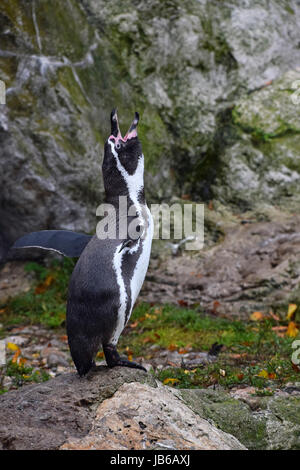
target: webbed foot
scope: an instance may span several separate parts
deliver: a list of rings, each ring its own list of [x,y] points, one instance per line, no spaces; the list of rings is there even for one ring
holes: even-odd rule
[[[106,344],[108,345],[103,345],[103,349],[105,357],[108,367],[113,368],[111,367],[120,366],[139,369],[140,369],[146,372],[147,372],[145,368],[139,364],[132,361],[130,361],[126,359],[122,359],[117,351],[116,347],[110,344]]]

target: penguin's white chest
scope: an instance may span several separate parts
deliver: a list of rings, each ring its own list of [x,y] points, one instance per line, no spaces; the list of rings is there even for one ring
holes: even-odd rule
[[[149,209],[146,205],[144,208],[146,215],[144,222],[146,229],[145,236],[140,239],[133,252],[141,246],[140,254],[136,261],[132,276],[130,280],[130,299],[127,293],[126,286],[129,282],[123,276],[123,272],[124,252],[119,252],[121,245],[117,247],[114,255],[113,264],[116,275],[116,278],[119,290],[119,305],[117,323],[111,339],[111,344],[116,344],[121,333],[130,317],[133,307],[138,296],[145,278],[149,263],[153,234],[153,219]],[[126,312],[129,312],[126,319]]]
[[[136,264],[130,284],[131,290],[131,311],[138,296],[145,278],[149,263],[150,256],[152,243],[153,233],[153,220],[152,216],[148,207],[146,205],[146,221],[147,231],[144,239],[141,240],[142,246],[142,250]]]

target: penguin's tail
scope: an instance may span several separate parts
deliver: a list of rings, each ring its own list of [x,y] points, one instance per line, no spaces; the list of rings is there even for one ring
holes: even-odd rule
[[[81,377],[87,374],[95,364],[94,359],[100,346],[99,342],[92,341],[86,337],[82,335],[78,336],[74,336],[69,334],[68,339],[71,355],[72,358],[78,373]]]

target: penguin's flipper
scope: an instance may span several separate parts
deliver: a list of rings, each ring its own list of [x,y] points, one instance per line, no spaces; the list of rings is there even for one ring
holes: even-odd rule
[[[17,240],[12,247],[12,249],[29,248],[38,248],[55,251],[67,257],[79,257],[86,246],[92,238],[92,236],[65,230],[46,230],[44,231],[33,232],[25,235]]]
[[[120,252],[125,248],[132,248],[133,245],[138,241],[140,237],[136,240],[130,239],[130,238],[123,241],[123,242],[120,248],[119,247],[119,252]]]

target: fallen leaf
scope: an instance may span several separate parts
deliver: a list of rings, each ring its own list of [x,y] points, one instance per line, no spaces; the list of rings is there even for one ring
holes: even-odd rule
[[[241,380],[239,381],[243,380],[244,376],[244,375],[245,374],[241,373],[237,375],[238,380]]]
[[[98,358],[104,358],[104,352],[103,351],[99,351],[96,356]]]
[[[12,359],[12,363],[17,363],[19,356],[21,352],[19,348],[15,353]]]
[[[275,377],[277,377],[275,373],[269,373],[268,376],[268,378],[273,380],[277,378]]]
[[[6,345],[7,349],[11,350],[12,351],[16,351],[20,350],[19,346],[18,346],[15,344],[11,342],[7,342]]]
[[[221,305],[219,301],[215,301],[214,300],[213,305],[213,306],[212,310],[215,314],[217,310],[220,306]]]
[[[177,350],[177,345],[175,344],[170,344],[167,349],[170,351],[174,351]]]
[[[174,383],[178,383],[179,381],[179,379],[173,378],[167,378],[163,381],[163,385],[164,383],[165,385],[169,383],[174,384]]]
[[[271,310],[270,309],[269,314],[274,320],[279,321],[280,321],[280,317],[278,315],[274,314],[275,313]]]
[[[145,316],[146,318],[151,319],[156,319],[155,315],[153,315],[146,313]]]
[[[155,315],[159,315],[162,314],[162,309],[163,311],[162,307],[158,307],[160,308],[155,308],[154,313]]]
[[[132,354],[129,354],[127,357],[128,360],[131,361],[132,361],[133,357]]]
[[[299,331],[295,322],[291,321],[288,326],[287,328],[286,335],[290,337],[296,337],[298,335]]]
[[[0,309],[0,314],[1,314],[5,313],[6,309],[5,308],[1,308],[3,309]]]
[[[143,338],[142,342],[144,343],[142,344],[153,343],[156,341],[154,339],[148,336],[148,337]]]
[[[264,317],[264,315],[259,311],[255,311],[257,312],[253,312],[250,316],[250,320],[255,321],[261,321]]]
[[[189,349],[187,348],[180,348],[178,352],[180,354],[185,354],[189,352]]]
[[[208,204],[208,208],[209,210],[213,210],[213,202],[211,199]]]
[[[220,369],[219,372],[221,376],[225,377],[226,375],[226,371],[224,369]]]
[[[266,379],[270,378],[269,377],[269,375],[267,371],[265,370],[261,370],[257,375],[258,377],[262,377]]]
[[[276,327],[272,327],[272,331],[273,331],[278,335],[276,336],[283,337],[284,337],[286,333],[287,329],[287,326],[274,326]]]
[[[179,365],[171,361],[167,361],[167,364],[171,366],[172,367],[177,368],[178,366]]]
[[[181,306],[187,307],[188,306],[188,302],[187,302],[184,300],[180,300],[182,299],[178,300],[177,299],[177,303]]]
[[[137,327],[139,322],[137,320],[136,322],[130,323],[129,326],[131,328],[136,328]]]
[[[286,318],[287,320],[291,320],[294,316],[294,314],[297,309],[297,305],[295,304],[289,304],[288,309],[287,317]]]
[[[230,358],[235,359],[239,359],[244,358],[248,356],[248,353],[244,352],[246,353],[233,353],[229,355]]]
[[[300,372],[300,367],[296,364],[292,362],[291,361],[292,367],[296,372]]]

